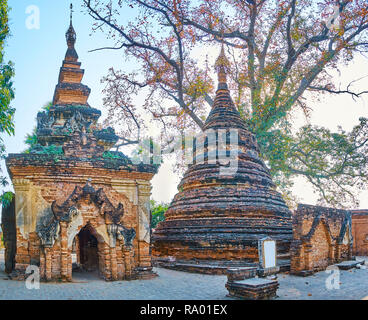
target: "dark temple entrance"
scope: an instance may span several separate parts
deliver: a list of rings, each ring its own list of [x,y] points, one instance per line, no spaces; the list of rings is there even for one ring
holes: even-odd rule
[[[87,225],[81,229],[78,235],[79,245],[79,261],[81,269],[90,272],[98,270],[98,243],[97,238],[93,235],[94,231],[92,227]]]

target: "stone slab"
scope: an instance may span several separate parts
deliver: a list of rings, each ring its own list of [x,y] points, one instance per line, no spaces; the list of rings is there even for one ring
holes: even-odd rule
[[[237,284],[250,287],[251,288],[258,288],[271,285],[277,284],[277,281],[265,279],[263,278],[253,278],[249,279],[246,279],[234,282]]]
[[[363,264],[361,263],[363,262],[354,260],[350,260],[348,261],[344,261],[337,264],[336,265],[339,269],[344,270],[348,270],[354,268],[359,264]]]
[[[356,257],[355,258],[356,262],[357,261],[362,265],[366,265],[368,262],[368,258],[366,257],[358,256]]]

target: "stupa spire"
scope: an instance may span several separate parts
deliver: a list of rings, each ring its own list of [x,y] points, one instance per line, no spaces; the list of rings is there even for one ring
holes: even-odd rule
[[[71,2],[70,7],[70,23],[72,26],[72,19],[73,9],[73,5]]]
[[[72,21],[73,15],[73,6],[74,5],[70,4],[70,25],[66,33],[66,38],[67,44],[69,49],[74,49],[74,47],[76,40],[76,33],[74,29]]]
[[[85,71],[81,68],[81,64],[78,60],[78,55],[75,49],[76,35],[73,25],[73,6],[71,3],[70,8],[70,25],[66,33],[66,39],[68,47],[62,66],[60,70],[59,79],[58,83],[56,87],[53,102],[54,105],[78,105],[89,106],[87,102],[90,92],[89,88],[81,83]]]
[[[205,122],[204,130],[210,129],[229,128],[234,128],[242,129],[246,130],[246,126],[234,104],[231,98],[229,90],[227,84],[227,75],[230,71],[230,63],[225,54],[224,45],[222,42],[221,51],[215,63],[215,68],[218,74],[218,88],[216,94],[215,100],[210,113]]]
[[[230,67],[230,63],[225,54],[224,45],[222,42],[221,50],[219,55],[215,63],[215,68],[217,72],[218,76],[218,80],[219,86],[220,88],[221,84],[227,84],[227,74],[229,71]]]

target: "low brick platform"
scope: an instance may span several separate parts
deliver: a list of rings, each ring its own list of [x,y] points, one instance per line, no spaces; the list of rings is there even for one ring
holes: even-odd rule
[[[278,266],[274,266],[276,267],[266,268],[258,268],[257,271],[257,275],[260,277],[266,277],[272,275],[274,275],[280,272],[280,267]]]
[[[227,270],[227,274],[228,282],[238,281],[256,277],[257,273],[257,268],[255,267],[245,267],[241,268],[232,268]]]
[[[244,280],[227,282],[225,286],[229,292],[229,296],[237,297],[245,299],[256,300],[264,300],[276,297],[276,293],[279,286],[278,282],[273,280],[269,280],[261,278],[253,278],[249,279]]]
[[[192,259],[194,260],[173,260],[173,261],[168,258],[153,258],[153,265],[156,267],[161,267],[173,270],[195,273],[207,274],[218,275],[226,275],[229,269],[240,268],[258,267],[258,263],[254,263],[236,260],[232,261],[213,261],[203,260],[203,261]],[[278,260],[277,263],[280,272],[285,272],[290,271],[290,260],[284,259],[286,260]]]

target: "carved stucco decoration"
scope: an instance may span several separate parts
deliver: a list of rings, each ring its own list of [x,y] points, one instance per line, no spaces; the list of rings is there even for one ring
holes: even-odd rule
[[[72,132],[77,131],[81,131],[84,129],[82,128],[87,128],[87,130],[91,123],[92,122],[87,121],[84,117],[81,112],[77,111],[76,111],[72,117],[65,122],[64,129],[67,130],[71,130]]]
[[[37,233],[41,239],[41,243],[45,246],[53,246],[58,236],[60,229],[59,222],[68,222],[68,245],[72,242],[79,229],[83,222],[82,216],[81,212],[77,209],[78,202],[83,199],[88,199],[98,207],[101,215],[103,215],[107,226],[107,230],[110,237],[110,245],[115,246],[116,239],[123,240],[126,246],[132,246],[132,242],[135,237],[136,233],[133,228],[127,228],[121,224],[121,219],[124,214],[124,207],[121,203],[115,208],[109,200],[102,188],[95,190],[88,180],[86,184],[83,188],[77,185],[72,193],[63,204],[59,205],[54,201],[51,206],[51,213],[40,220],[37,226]]]
[[[150,223],[149,216],[150,208],[150,204],[149,202],[145,202],[144,204],[139,207],[139,240],[144,241],[148,243],[150,243]]]
[[[107,225],[107,229],[110,236],[111,241],[110,246],[115,247],[116,241],[117,240],[123,240],[126,247],[132,247],[132,243],[136,235],[135,229],[131,228],[127,228],[124,226],[120,224],[109,224],[111,225]]]
[[[13,184],[15,192],[15,196],[16,200],[15,203],[16,227],[19,228],[19,231],[22,235],[24,239],[28,239],[28,234],[26,231],[26,227],[25,218],[27,218],[27,214],[29,206],[29,202],[28,200],[29,194],[32,184],[30,180],[26,179],[13,179]]]
[[[51,212],[47,212],[49,213],[40,217],[37,223],[36,228],[36,232],[41,240],[41,244],[45,247],[52,247],[59,236],[60,226],[59,221],[55,219]]]
[[[54,124],[55,120],[53,116],[49,115],[45,112],[39,112],[37,115],[37,128],[38,130],[45,129],[51,129],[53,124]]]
[[[73,192],[63,204],[59,205],[54,201],[51,206],[52,211],[56,219],[62,221],[70,222],[71,217],[70,208],[77,207],[78,202],[82,199],[88,199],[98,207],[101,215],[104,215],[105,220],[107,225],[113,223],[118,224],[123,216],[124,214],[124,207],[121,203],[115,208],[110,201],[106,195],[102,188],[101,188],[96,191],[88,180],[86,184],[82,189],[82,187],[76,186]]]
[[[79,230],[79,229],[83,224],[83,219],[81,211],[76,208],[77,207],[72,206],[69,210],[69,216],[70,220],[68,226],[67,234],[68,240],[68,249],[72,246],[74,238],[78,234]]]

